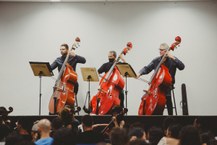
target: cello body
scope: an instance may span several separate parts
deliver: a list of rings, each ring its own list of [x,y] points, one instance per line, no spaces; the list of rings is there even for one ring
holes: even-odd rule
[[[125,84],[123,79],[118,69],[115,67],[111,75],[109,79],[110,80],[104,81],[107,74],[107,72],[100,81],[100,88],[101,88],[98,93],[94,96],[92,98],[91,102],[92,112],[93,114],[104,115],[108,113],[114,106],[120,105],[119,95],[120,91],[120,89],[123,89]]]
[[[157,115],[162,114],[165,107],[166,102],[165,89],[164,91],[161,87],[160,89],[160,85],[164,85],[168,86],[172,84],[172,78],[166,66],[162,65],[159,70],[152,82],[151,82],[149,90],[143,95],[141,103],[139,107],[139,109],[138,114],[141,115]]]
[[[77,75],[75,71],[73,69],[69,64],[66,64],[65,70],[63,75],[62,75],[61,79],[58,83],[58,87],[54,88],[56,90],[53,93],[52,97],[50,99],[49,108],[49,112],[53,114],[55,112],[54,109],[54,97],[58,98],[57,99],[56,110],[56,112],[60,112],[64,107],[66,103],[70,105],[74,105],[75,101],[75,94],[73,90],[74,90],[74,86],[73,84],[77,82]]]

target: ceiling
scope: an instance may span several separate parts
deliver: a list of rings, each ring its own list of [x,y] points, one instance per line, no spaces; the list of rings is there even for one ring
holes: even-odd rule
[[[215,1],[213,0],[0,0],[0,2],[49,2],[54,1],[69,2],[133,2],[137,1],[138,3],[138,1],[145,2],[156,2],[169,1],[167,2],[171,1],[176,2],[176,1],[178,2],[179,1],[190,2],[194,1],[192,2],[196,2],[203,1],[201,2],[211,1]]]

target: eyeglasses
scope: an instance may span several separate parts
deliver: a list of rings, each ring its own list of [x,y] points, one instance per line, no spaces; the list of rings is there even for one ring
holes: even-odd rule
[[[158,49],[161,51],[165,51],[165,49]]]

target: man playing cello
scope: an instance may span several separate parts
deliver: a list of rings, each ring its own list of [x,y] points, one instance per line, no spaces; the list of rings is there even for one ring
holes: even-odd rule
[[[61,56],[57,58],[56,59],[51,65],[51,69],[54,70],[56,68],[58,68],[59,73],[61,69],[68,53],[69,53],[67,64],[71,67],[73,72],[77,71],[76,70],[76,67],[77,63],[82,63],[82,64],[86,63],[86,59],[84,57],[80,56],[75,53],[75,48],[72,47],[72,50],[70,51],[68,46],[67,44],[63,44],[60,46],[60,50]],[[76,77],[76,82],[72,82],[74,90],[70,90],[72,93],[73,91],[76,96],[77,94],[79,85],[78,84],[77,79]],[[67,98],[66,104],[73,108],[74,110],[74,104],[70,103],[70,98]],[[67,82],[67,83],[71,83],[69,79]]]
[[[115,51],[110,51],[108,55],[109,62],[103,64],[98,70],[99,74],[104,73],[105,73],[103,77],[101,79],[99,84],[100,88],[98,89],[98,93],[94,96],[92,98],[90,102],[91,112],[93,114],[101,115],[110,114],[113,108],[113,107],[118,106],[124,107],[124,102],[123,104],[124,98],[123,89],[125,84],[124,80],[116,66],[116,65],[121,59],[124,63],[125,61],[123,58],[123,54],[126,55],[131,48],[132,50],[132,43],[128,41],[126,49],[125,47],[119,56],[118,54],[118,58],[116,59],[117,55]]]
[[[148,65],[142,68],[139,72],[138,77],[141,77],[139,76],[144,75],[150,73],[151,71],[156,69],[161,60],[164,55],[166,55],[165,59],[163,60],[163,64],[167,67],[170,75],[171,75],[172,79],[172,84],[173,85],[169,86],[162,85],[159,87],[165,91],[166,101],[167,108],[168,112],[169,115],[173,115],[173,109],[171,97],[171,90],[174,89],[175,79],[176,69],[182,70],[186,67],[185,66],[178,58],[174,56],[168,51],[166,51],[170,49],[169,48],[168,44],[164,43],[163,42],[160,46],[159,50],[160,52],[160,56],[151,61],[152,62]]]
[[[108,59],[109,61],[105,63],[98,69],[98,73],[100,74],[105,73],[107,73],[116,60],[117,55],[116,52],[117,51],[109,51],[108,55]],[[117,86],[118,90],[119,88],[120,94],[119,92],[120,106],[123,107],[124,107],[124,94],[123,89]],[[124,60],[124,59],[122,54],[121,53],[120,57],[124,64],[125,63],[127,62]]]

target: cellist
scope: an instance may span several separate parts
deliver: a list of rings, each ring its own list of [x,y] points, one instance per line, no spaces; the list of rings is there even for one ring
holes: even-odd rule
[[[57,67],[59,72],[62,67],[62,63],[63,64],[67,54],[68,54],[68,51],[70,51],[69,55],[68,64],[72,67],[75,72],[76,70],[77,63],[82,63],[82,64],[86,63],[86,59],[83,57],[76,54],[74,49],[73,47],[71,52],[69,49],[69,48],[68,44],[65,44],[65,43],[60,46],[60,50],[61,56],[57,58],[56,59],[51,65],[51,69],[53,70]],[[79,85],[77,81],[74,85],[73,83],[74,87],[74,92],[76,96],[77,94]],[[66,102],[66,105],[71,105],[69,106],[73,108],[75,107],[71,104],[67,104]]]
[[[173,115],[173,110],[171,96],[171,90],[174,89],[175,80],[175,76],[177,68],[180,70],[182,70],[186,67],[185,66],[182,61],[181,61],[176,57],[171,54],[168,50],[169,48],[168,44],[164,43],[163,42],[160,46],[159,50],[160,52],[160,56],[152,60],[149,65],[146,66],[141,69],[138,74],[138,78],[142,75],[148,74],[149,73],[153,70],[155,70],[161,60],[161,59],[165,54],[167,52],[167,56],[163,62],[163,64],[167,67],[172,78],[172,84],[171,86],[161,85],[160,88],[164,90],[165,90],[166,99],[166,103],[168,112],[169,115]]]
[[[104,63],[98,70],[98,72],[99,74],[106,73],[110,70],[111,66],[113,65],[116,60],[117,55],[116,51],[109,51],[108,56],[108,62]],[[120,103],[120,105],[123,109],[124,105],[124,92],[122,88],[120,88],[117,86],[120,92],[119,95]],[[123,54],[120,55],[120,59],[121,59],[123,63],[126,63],[125,59],[123,58]]]

